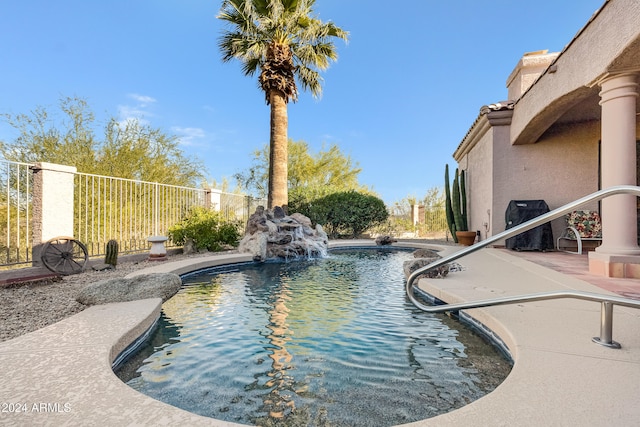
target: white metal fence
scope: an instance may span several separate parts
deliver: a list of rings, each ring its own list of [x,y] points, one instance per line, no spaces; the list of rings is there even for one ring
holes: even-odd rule
[[[192,207],[198,206],[207,207],[221,212],[225,220],[239,222],[242,228],[257,205],[266,201],[248,196],[207,189],[200,189],[104,176],[76,173],[74,183],[75,199],[74,216],[74,237],[84,243],[92,256],[104,254],[107,241],[114,239],[119,242],[121,253],[134,252],[148,249],[147,237],[154,235],[166,235],[169,228],[181,220]]]
[[[86,245],[91,255],[104,254],[107,241],[114,239],[119,242],[121,253],[133,252],[145,249],[149,246],[146,240],[149,236],[165,234],[169,227],[180,221],[192,206],[206,206],[208,190],[191,188],[81,173],[76,173],[74,180],[74,237]]]
[[[32,242],[31,227],[32,212],[31,207],[32,187],[32,175],[30,169],[30,164],[0,160],[0,180],[2,187],[0,191],[0,266],[8,266],[31,262],[31,246]]]
[[[426,206],[424,210],[424,232],[428,233],[448,231],[448,227],[445,208],[442,204],[437,206]]]
[[[165,235],[170,227],[180,221],[193,206],[201,206],[220,211],[226,220],[237,220],[242,227],[258,205],[267,201],[248,196],[212,190],[176,186],[157,183],[80,173],[73,173],[73,193],[68,199],[73,201],[73,236],[87,246],[90,256],[104,255],[106,243],[111,239],[117,240],[123,253],[140,251],[149,249],[148,237],[154,235]],[[65,213],[48,211],[42,212],[33,212],[33,207],[37,205],[34,192],[33,169],[37,169],[34,165],[0,160],[0,234],[0,268],[31,265],[34,246],[44,243],[34,238],[34,226],[45,222],[49,223]]]
[[[392,213],[390,224],[390,229],[384,231],[403,237],[443,239],[448,238],[448,227],[446,217],[446,213],[444,205],[421,206],[415,205],[408,209],[400,209]]]

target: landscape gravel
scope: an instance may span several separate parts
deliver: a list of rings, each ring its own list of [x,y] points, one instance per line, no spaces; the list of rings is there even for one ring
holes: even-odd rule
[[[91,283],[107,279],[119,278],[142,268],[157,265],[157,261],[149,261],[145,259],[141,261],[120,262],[115,269],[100,271],[89,269],[82,273],[63,277],[57,281],[49,279],[31,283],[13,285],[9,287],[0,287],[0,342],[5,341],[50,325],[88,308],[75,300],[81,290]],[[197,253],[188,255],[180,254],[170,256],[168,261],[176,261],[184,258],[211,255],[211,253]]]

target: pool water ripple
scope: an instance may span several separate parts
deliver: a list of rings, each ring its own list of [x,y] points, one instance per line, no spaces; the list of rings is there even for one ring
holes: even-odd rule
[[[411,257],[410,252],[382,250],[340,250],[332,253],[329,258],[284,264],[270,263],[244,266],[234,271],[214,270],[187,276],[182,291],[164,304],[159,326],[146,347],[117,374],[130,386],[155,398],[198,414],[243,424],[282,425],[388,426],[419,420],[450,411],[471,402],[495,388],[509,372],[510,366],[494,348],[447,316],[425,314],[414,308],[404,295],[402,263]],[[489,370],[479,371],[475,360],[485,361],[491,359]]]

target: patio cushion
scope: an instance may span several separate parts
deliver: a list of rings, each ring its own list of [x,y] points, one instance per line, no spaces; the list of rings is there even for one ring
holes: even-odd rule
[[[583,210],[577,210],[567,215],[566,219],[567,221],[567,226],[572,226],[577,230],[581,238],[589,239],[590,238],[602,238],[600,217],[597,211]],[[568,230],[570,236],[574,234],[572,230]]]

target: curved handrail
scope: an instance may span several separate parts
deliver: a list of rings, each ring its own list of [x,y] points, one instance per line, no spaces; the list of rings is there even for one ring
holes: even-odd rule
[[[432,269],[453,261],[503,239],[509,238],[536,227],[571,212],[581,206],[596,200],[619,194],[634,194],[640,198],[640,187],[628,185],[621,185],[612,187],[598,191],[555,209],[526,222],[504,231],[466,248],[439,259],[415,271],[407,278],[406,289],[410,299],[415,303],[413,299],[411,290],[414,282],[418,276]]]
[[[563,298],[573,298],[601,302],[602,306],[601,323],[601,336],[592,338],[594,342],[611,348],[620,348],[619,344],[612,340],[612,322],[613,304],[636,308],[640,308],[640,302],[621,297],[574,291],[562,291],[523,295],[471,302],[436,306],[427,306],[418,301],[413,293],[413,282],[423,273],[481,249],[494,242],[511,237],[536,227],[572,211],[579,207],[595,200],[599,200],[616,194],[634,194],[640,198],[640,187],[627,185],[621,185],[598,191],[546,213],[528,221],[440,259],[414,271],[408,278],[406,284],[406,292],[409,299],[416,307],[426,312],[434,313],[466,309],[533,301]]]
[[[432,313],[453,312],[468,309],[527,302],[567,298],[570,298],[595,302],[605,302],[617,305],[640,309],[640,301],[622,297],[579,291],[551,291],[541,293],[529,294],[476,301],[459,303],[429,306],[419,302],[417,307],[426,312]]]
[[[459,310],[536,301],[566,298],[571,298],[596,302],[601,302],[601,313],[600,336],[592,338],[592,341],[603,346],[611,348],[621,348],[620,344],[612,339],[613,306],[618,305],[640,309],[640,301],[633,300],[626,298],[579,291],[555,291],[542,293],[519,295],[479,301],[431,306],[427,306],[417,301],[413,303],[421,310],[430,313],[455,312]]]

